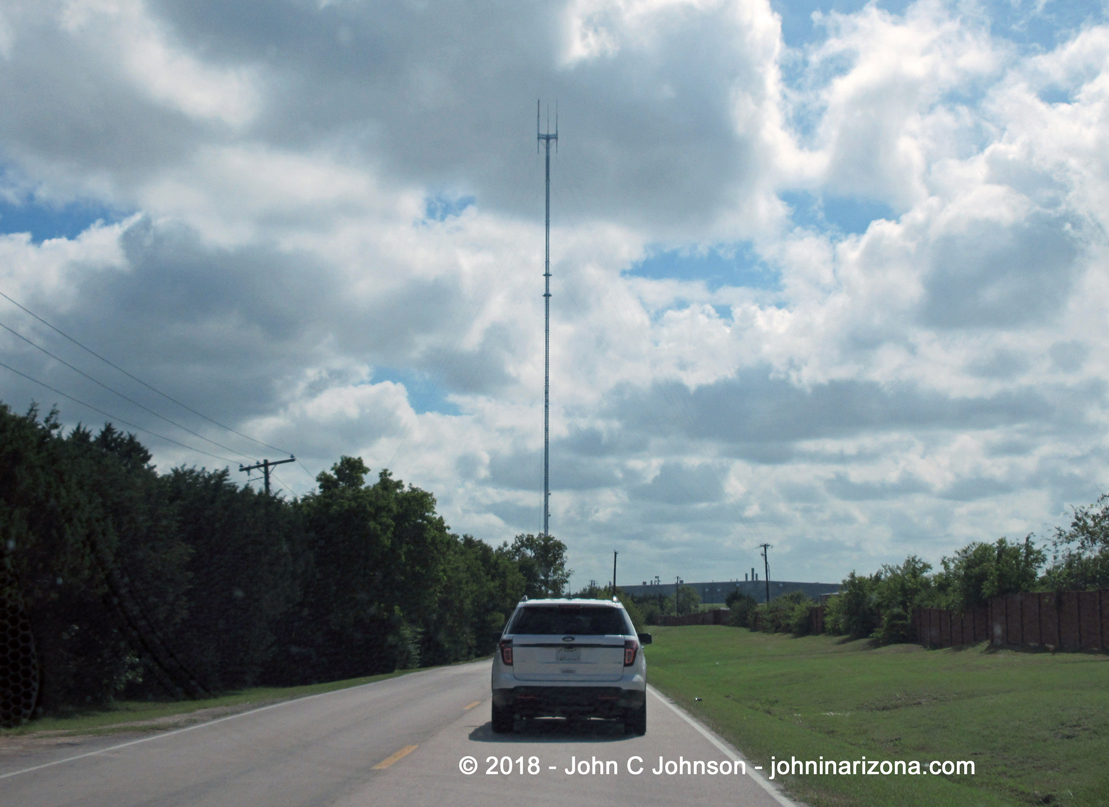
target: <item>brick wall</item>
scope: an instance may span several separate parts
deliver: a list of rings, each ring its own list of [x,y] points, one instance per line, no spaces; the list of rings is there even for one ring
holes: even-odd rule
[[[724,608],[705,611],[679,616],[670,615],[660,617],[660,624],[664,626],[709,625],[727,624],[730,614],[729,609]]]
[[[1054,650],[1109,650],[1109,590],[1074,592],[1029,592],[996,597],[980,608],[964,612],[927,608],[914,608],[912,618],[914,634],[918,642],[928,647],[950,647],[988,641],[995,645],[1006,645],[1048,648]]]

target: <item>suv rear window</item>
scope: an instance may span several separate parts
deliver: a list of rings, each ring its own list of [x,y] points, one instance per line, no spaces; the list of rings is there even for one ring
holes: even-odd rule
[[[629,630],[621,610],[613,607],[597,606],[556,606],[524,607],[518,612],[508,632],[516,634],[549,635],[587,635],[626,634]]]

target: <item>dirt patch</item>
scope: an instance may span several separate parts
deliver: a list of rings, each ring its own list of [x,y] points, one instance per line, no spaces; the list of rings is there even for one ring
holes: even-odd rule
[[[29,755],[37,752],[64,749],[79,751],[99,740],[103,741],[109,735],[113,744],[154,732],[173,730],[211,721],[223,717],[251,710],[276,701],[266,701],[205,708],[182,714],[166,715],[148,719],[119,722],[88,729],[74,730],[59,729],[0,735],[0,758]]]

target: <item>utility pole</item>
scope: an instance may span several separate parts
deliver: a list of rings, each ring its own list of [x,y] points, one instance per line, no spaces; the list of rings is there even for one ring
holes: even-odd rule
[[[767,551],[770,547],[769,543],[764,543],[759,545],[762,549],[762,553],[764,560],[766,602],[770,603],[770,594],[769,577]]]
[[[549,355],[550,341],[550,201],[550,157],[552,140],[556,145],[557,154],[558,127],[557,104],[556,108],[556,128],[553,134],[549,131],[549,107],[546,133],[540,133],[540,103],[537,99],[537,154],[539,141],[545,145],[546,161],[545,177],[546,181],[545,212],[545,346],[544,415],[544,485],[543,508],[543,535],[549,535],[549,375],[550,359]]]
[[[613,569],[613,574],[612,593],[613,597],[616,597],[616,580],[617,578],[616,574],[617,570],[617,557],[618,553],[614,550]]]
[[[249,477],[249,472],[261,468],[264,474],[264,478],[265,492],[267,496],[270,494],[270,472],[272,468],[282,464],[290,463],[295,461],[295,456],[290,456],[289,459],[278,461],[269,461],[268,459],[250,466],[246,466],[240,465],[239,472],[247,472]]]

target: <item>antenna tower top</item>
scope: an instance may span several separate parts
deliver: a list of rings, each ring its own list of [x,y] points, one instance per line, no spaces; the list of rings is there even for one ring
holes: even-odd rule
[[[557,145],[558,137],[558,111],[557,100],[555,106],[555,131],[551,134],[550,127],[550,113],[549,104],[547,109],[546,132],[542,132],[540,128],[541,116],[541,102],[537,100],[537,153],[539,153],[539,142],[545,141],[549,142],[554,141],[556,154],[558,149]]]

